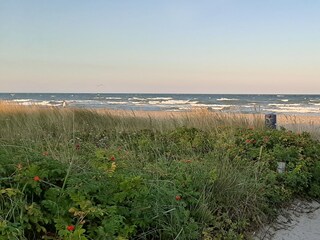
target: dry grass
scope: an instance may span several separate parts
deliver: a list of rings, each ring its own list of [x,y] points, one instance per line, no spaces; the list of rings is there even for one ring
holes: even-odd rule
[[[144,129],[145,128],[163,131],[181,126],[196,127],[205,130],[213,130],[219,127],[226,126],[240,126],[258,128],[264,127],[264,115],[260,114],[249,114],[229,113],[213,112],[206,109],[193,109],[192,111],[180,112],[140,111],[108,110],[91,110],[85,109],[48,107],[34,106],[25,106],[4,102],[0,102],[0,120],[1,126],[7,126],[2,129],[2,135],[6,129],[8,134],[34,135],[35,128],[38,130],[53,129],[62,133],[70,133],[75,130],[84,131],[88,129],[88,123],[94,122],[94,126],[89,127],[99,130],[108,129],[112,128],[119,131]],[[320,117],[312,116],[294,116],[278,115],[278,127],[284,127],[296,132],[301,132],[305,131],[310,132],[313,137],[320,139]]]
[[[286,128],[295,132],[301,133],[302,132],[308,132],[312,135],[311,136],[319,140],[320,140],[320,117],[314,116],[292,116],[280,115],[278,118],[278,125]]]

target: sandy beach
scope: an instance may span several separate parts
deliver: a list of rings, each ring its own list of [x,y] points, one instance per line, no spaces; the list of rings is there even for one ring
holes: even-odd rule
[[[287,208],[282,210],[280,214],[275,222],[265,227],[259,232],[255,238],[257,240],[318,240],[320,235],[319,225],[320,223],[320,203],[316,201],[307,202],[309,201],[296,200]]]

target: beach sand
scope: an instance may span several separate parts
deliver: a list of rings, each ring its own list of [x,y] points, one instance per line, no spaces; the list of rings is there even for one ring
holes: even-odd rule
[[[259,240],[320,240],[320,206],[319,202],[313,201],[309,202],[300,200],[296,200],[287,209],[283,209],[281,213],[275,222],[265,227],[259,231],[254,239]]]

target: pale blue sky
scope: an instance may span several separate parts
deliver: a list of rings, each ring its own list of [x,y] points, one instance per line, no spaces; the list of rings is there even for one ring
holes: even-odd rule
[[[0,92],[135,92],[166,93],[320,93],[320,1],[296,0],[195,0],[191,1],[185,0],[126,0],[103,1],[77,0],[0,0]]]

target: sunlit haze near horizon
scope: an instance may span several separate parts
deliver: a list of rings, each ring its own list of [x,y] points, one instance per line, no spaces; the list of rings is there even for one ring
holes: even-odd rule
[[[104,1],[100,0],[84,1],[3,0],[0,4],[0,92],[71,92],[144,93],[266,93],[291,93],[320,94],[320,1],[276,0],[265,1],[231,0],[191,1],[185,0],[139,1],[125,0]]]

